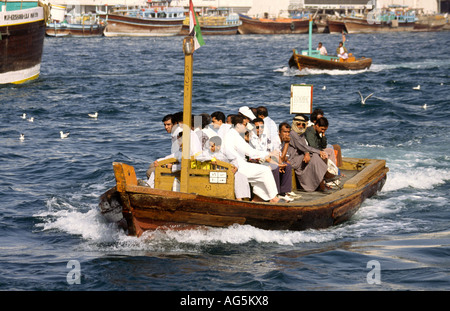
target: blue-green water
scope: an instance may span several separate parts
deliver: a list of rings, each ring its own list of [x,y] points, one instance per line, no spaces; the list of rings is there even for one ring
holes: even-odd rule
[[[450,93],[450,32],[348,35],[347,47],[357,56],[373,57],[373,65],[368,71],[344,72],[309,70],[300,73],[286,67],[293,48],[301,49],[307,47],[307,36],[251,36],[205,37],[206,44],[194,53],[194,80],[193,109],[196,114],[221,110],[226,114],[236,112],[240,106],[267,106],[271,117],[278,123],[289,119],[290,84],[314,84],[314,107],[322,108],[330,122],[328,141],[341,145],[345,157],[385,158],[390,169],[387,181],[381,193],[366,201],[350,221],[333,228],[300,232],[266,231],[249,226],[168,232],[154,232],[139,238],[129,237],[101,217],[98,208],[99,195],[114,185],[112,161],[121,161],[134,165],[140,178],[144,178],[149,162],[169,153],[169,138],[161,123],[163,115],[182,110],[184,62],[181,38],[114,38],[72,39],[46,38],[40,79],[26,85],[0,87],[0,290],[100,291],[119,290],[239,290],[266,291],[369,290],[450,290],[450,228],[449,224],[450,158]],[[340,39],[338,35],[314,35],[314,42],[322,41],[329,51],[333,51]],[[74,267],[71,261],[79,263],[80,285],[66,278]],[[363,106],[360,101],[358,91],[365,95],[375,93]],[[70,133],[69,139],[59,139],[59,130]],[[35,118],[33,123],[20,118],[23,113]],[[87,113],[100,112],[97,120],[90,119]],[[375,277],[372,262],[380,264]],[[25,134],[25,141],[19,141],[20,132]]]

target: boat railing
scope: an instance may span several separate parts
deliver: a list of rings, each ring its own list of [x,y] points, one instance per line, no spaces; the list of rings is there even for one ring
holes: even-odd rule
[[[221,161],[198,161],[192,158],[188,170],[189,179],[188,188],[188,193],[192,193],[223,198],[234,199],[234,177],[233,166],[229,163]],[[177,183],[181,181],[181,176],[179,169],[179,162],[174,158],[159,161],[155,169],[155,189],[175,191]]]

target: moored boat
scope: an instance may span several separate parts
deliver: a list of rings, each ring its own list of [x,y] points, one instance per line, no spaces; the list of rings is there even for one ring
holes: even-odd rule
[[[242,14],[239,14],[240,20],[242,21],[242,25],[239,26],[238,30],[240,34],[299,34],[308,32],[309,23],[307,19],[293,18],[279,18],[275,19],[261,18],[252,18]]]
[[[181,30],[183,22],[185,18],[184,9],[180,7],[166,7],[162,8],[152,7],[144,7],[146,8],[132,9],[117,9],[110,13],[106,12],[98,12],[101,18],[104,19],[107,25],[104,31],[104,36],[171,36],[178,35]]]
[[[447,20],[446,17],[439,15],[435,15],[437,16],[424,16],[418,19],[419,20],[415,23],[413,31],[421,32],[424,31],[439,31],[444,30],[447,24]]]
[[[204,15],[198,17],[198,21],[201,29],[202,35],[234,35],[238,33],[238,27],[242,24],[237,13],[230,13],[228,9],[217,8],[219,9],[208,9]],[[188,35],[189,31],[189,16],[184,21],[180,35]]]
[[[293,54],[289,60],[289,67],[301,70],[305,68],[323,69],[330,70],[361,70],[370,68],[373,59],[364,57],[358,58],[354,57],[351,52],[348,54],[348,58],[344,59],[339,57],[336,55],[321,55],[319,51],[312,49],[312,25],[310,25],[309,38],[309,46],[307,50],[302,50],[300,54],[296,49],[293,50]],[[344,44],[345,40],[343,40]]]
[[[105,28],[105,22],[101,20],[94,14],[85,14],[87,15],[73,16],[67,16],[64,20],[60,22],[56,20],[47,23],[46,30],[46,35],[53,37],[95,37],[102,36]]]
[[[14,1],[0,2],[1,7],[0,18],[0,84],[5,84],[9,83],[20,84],[35,79],[39,76],[45,35],[45,18],[44,7],[39,6],[37,1],[25,1]]]
[[[344,21],[336,19],[327,19],[327,24],[329,33],[338,33],[347,32]]]

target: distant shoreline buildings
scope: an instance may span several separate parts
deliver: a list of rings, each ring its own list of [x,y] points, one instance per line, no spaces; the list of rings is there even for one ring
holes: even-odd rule
[[[450,12],[450,0],[275,0],[194,0],[195,7],[200,10],[212,7],[223,7],[230,8],[232,12],[244,14],[254,17],[277,17],[288,16],[291,11],[318,11],[324,14],[348,14],[351,12],[363,13],[375,9],[380,9],[394,6],[408,8],[416,10],[419,14],[430,15]],[[70,8],[74,8],[79,13],[95,12],[96,8],[104,10],[105,6],[113,7],[117,5],[130,6],[138,6],[147,5],[147,0],[48,0],[53,4],[64,5]],[[170,3],[171,6],[182,6],[186,8],[189,6],[189,0],[168,0],[164,1],[150,0],[149,2],[161,2]]]

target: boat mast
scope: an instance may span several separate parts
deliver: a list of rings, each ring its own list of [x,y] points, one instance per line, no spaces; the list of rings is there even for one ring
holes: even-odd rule
[[[189,175],[188,170],[190,166],[190,162],[191,158],[190,153],[190,139],[192,111],[192,90],[193,68],[193,63],[194,41],[193,37],[188,36],[183,39],[183,50],[185,57],[184,86],[184,95],[183,118],[182,152],[180,186],[180,192],[187,192],[188,188],[188,181]]]
[[[312,17],[310,17],[309,22],[309,40],[308,55],[311,56],[312,54],[312,29],[313,21]]]

